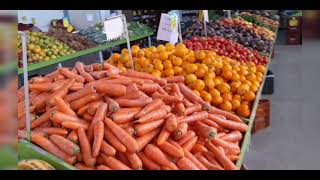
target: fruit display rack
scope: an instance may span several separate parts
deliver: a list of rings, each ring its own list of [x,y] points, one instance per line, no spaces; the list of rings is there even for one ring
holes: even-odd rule
[[[126,41],[125,39],[121,39],[121,40],[112,41],[103,45],[99,45],[93,48],[86,49],[81,51],[77,51],[77,52],[64,56],[60,57],[50,60],[32,64],[28,65],[28,71],[31,71],[39,69],[52,65],[60,63],[66,61],[82,56],[92,53],[102,51],[106,49],[126,43]],[[130,37],[130,41],[133,41],[148,37],[153,35],[153,34],[152,30],[147,27],[144,28],[148,28],[148,29],[147,33],[136,36]],[[19,75],[23,73],[23,68],[18,68],[18,75]]]

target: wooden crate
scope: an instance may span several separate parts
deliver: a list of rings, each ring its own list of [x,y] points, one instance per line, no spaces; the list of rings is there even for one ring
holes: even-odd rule
[[[266,99],[261,99],[259,102],[259,103],[256,114],[252,130],[253,133],[255,133],[259,131],[268,127],[269,127],[270,123],[270,101]]]

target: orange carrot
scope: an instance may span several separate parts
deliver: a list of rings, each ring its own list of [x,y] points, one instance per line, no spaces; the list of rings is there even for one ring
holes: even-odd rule
[[[82,84],[73,84],[70,88],[71,91],[78,91],[85,88],[86,87]]]
[[[228,142],[216,137],[217,138],[212,139],[211,141],[214,145],[219,146],[220,146],[225,149],[229,151],[231,151],[235,153],[236,154],[240,153],[240,148],[239,146],[232,143]]]
[[[142,109],[139,107],[135,108],[124,108],[120,109],[120,111],[114,113],[110,116],[110,120],[111,118],[115,123],[120,124],[130,122],[134,119],[134,116]]]
[[[78,135],[76,130],[72,130],[67,137],[67,139],[68,139],[73,142],[73,143],[78,144]]]
[[[196,121],[200,121],[204,119],[208,118],[208,113],[205,111],[201,111],[203,112],[199,112],[193,113],[193,114],[182,119],[179,121],[182,122],[191,123]]]
[[[190,151],[196,143],[198,138],[197,136],[196,136],[192,138],[186,142],[181,146],[185,151]]]
[[[107,96],[104,96],[104,100],[107,104],[108,102],[109,112],[117,112],[120,108],[118,103],[111,98]]]
[[[131,170],[131,168],[124,164],[122,162],[111,156],[107,156],[106,158],[105,156],[105,160],[107,164],[111,169],[116,170]]]
[[[60,88],[56,91],[52,93],[50,98],[49,99],[48,103],[52,106],[55,105],[55,101],[54,99],[56,96],[62,98],[66,95],[67,95],[68,92],[70,87],[72,86],[75,81],[75,79],[71,79],[67,82]]]
[[[209,111],[210,114],[214,114],[221,115],[233,121],[242,123],[243,121],[237,116],[229,112],[218,109],[214,107],[212,107]]]
[[[67,68],[60,67],[59,69],[58,67],[59,72],[63,75],[69,79],[74,79],[78,82],[84,83],[85,81],[85,79],[81,76],[71,71]]]
[[[93,69],[92,65],[84,65],[84,68],[87,73],[88,71],[88,73],[93,71]]]
[[[31,139],[32,142],[38,145],[44,149],[45,150],[53,154],[67,162],[67,163],[71,164],[75,163],[76,158],[75,156],[71,156],[62,151],[53,143],[48,139],[43,136],[38,134],[34,134]]]
[[[44,108],[46,104],[46,102],[50,96],[47,92],[44,92],[42,93],[36,97],[31,101],[30,100],[31,104],[31,105],[35,106],[35,108],[39,110],[40,109]]]
[[[94,130],[94,135],[92,149],[92,155],[93,157],[97,157],[100,151],[104,135],[104,123],[101,121],[99,121],[95,123],[93,128]]]
[[[90,125],[89,129],[87,133],[89,141],[91,142],[93,140],[94,134],[94,125],[98,122],[103,120],[107,111],[108,107],[108,104],[104,103],[100,103],[99,106],[98,106],[93,119]]]
[[[193,162],[193,164],[194,164],[201,170],[208,170],[208,168],[199,161],[194,155],[187,151],[184,151],[184,153],[185,157],[189,159],[189,160]]]
[[[137,120],[136,119],[135,124],[136,122],[141,123],[146,123],[154,121],[160,119],[165,118],[170,111],[172,109],[169,106],[165,105],[163,106],[159,109],[157,109],[153,111],[149,112],[149,113],[142,116]]]
[[[178,116],[184,116],[185,108],[184,104],[181,102],[177,103],[175,103],[174,106],[175,111]]]
[[[27,139],[27,131],[25,130],[18,130],[18,138],[21,139]],[[38,131],[31,131],[31,138],[35,135],[39,135],[45,137],[49,136],[48,135],[47,133]]]
[[[220,138],[225,141],[236,142],[242,140],[242,134],[238,131],[232,131],[232,132],[225,135],[221,137]]]
[[[239,158],[239,156],[237,155],[227,155],[227,156],[232,162],[236,162]]]
[[[226,135],[226,133],[224,132],[219,132],[216,137],[219,137],[220,138]]]
[[[69,94],[64,97],[64,100],[68,102],[70,102],[76,100],[85,96],[89,94],[93,94],[96,93],[96,89],[94,85],[88,85],[90,86],[86,86],[85,88],[75,92]]]
[[[64,121],[61,123],[62,127],[69,128],[67,129],[77,130],[79,128],[84,128],[82,129],[86,130],[88,129],[90,124],[87,122],[83,120],[78,120],[80,121]]]
[[[173,163],[168,160],[166,156],[159,148],[152,144],[148,144],[145,148],[144,150],[145,156],[146,156],[157,163],[163,166],[167,166],[167,167],[171,168],[173,167]]]
[[[140,91],[144,92],[145,93],[152,93],[156,91],[160,88],[162,88],[158,85],[160,84],[154,83],[143,83],[143,85],[138,87]]]
[[[188,124],[186,123],[180,123],[178,126],[178,127],[175,131],[173,135],[173,138],[176,140],[178,140],[187,133],[188,129]]]
[[[205,152],[207,153],[203,153],[203,155],[208,161],[214,165],[220,166],[222,170],[223,168],[221,166],[216,160],[212,152],[210,151]]]
[[[75,144],[69,140],[63,137],[64,136],[56,135],[55,134],[50,136],[49,135],[49,139],[63,151],[69,155],[71,156],[75,156],[80,153],[80,149],[78,145]]]
[[[130,163],[126,155],[124,154],[126,153],[117,152],[116,156],[114,157],[117,159],[129,167],[130,167]]]
[[[144,167],[150,170],[159,170],[161,169],[159,165],[152,160],[147,157],[143,152],[141,152],[137,153],[137,154],[142,162]]]
[[[66,135],[68,134],[68,131],[67,130],[63,128],[51,127],[45,127],[47,128],[41,127],[37,127],[39,128],[36,128],[32,131],[43,132],[50,135],[50,134],[63,135],[61,136]]]
[[[50,117],[52,112],[51,111],[47,111],[35,120],[31,122],[30,126],[31,128],[35,128],[48,121],[50,121]]]
[[[56,112],[52,112],[50,117],[52,121],[53,122],[57,123],[61,123],[65,121],[74,121],[76,122],[80,120],[78,117],[68,115],[59,111],[54,111]]]
[[[147,123],[140,124],[135,126],[134,128],[136,132],[137,137],[138,136],[142,136],[160,127],[164,122],[164,121],[165,120],[162,119],[158,120]]]
[[[53,123],[50,121],[46,121],[46,122],[42,124],[37,128],[48,128],[53,126]],[[34,128],[34,130],[35,130],[35,129]]]
[[[199,112],[203,109],[202,108],[200,104],[195,104],[191,106],[186,108],[185,111],[185,115],[187,116],[195,112]]]
[[[50,85],[51,89],[50,93],[51,91],[51,93],[55,92],[63,87],[65,84],[66,83],[71,80],[69,79],[62,79],[64,80],[60,80],[56,81]],[[73,85],[72,83],[71,87]]]
[[[131,123],[129,122],[121,124],[118,124],[118,126],[124,129],[131,127]]]
[[[237,130],[241,132],[246,132],[246,131],[248,128],[248,126],[242,122],[238,122],[226,120],[220,118],[214,115],[209,113],[208,117],[209,117],[210,120],[212,120],[218,124],[218,125],[228,129],[235,130]]]
[[[78,135],[78,138],[80,143],[81,153],[85,164],[90,167],[93,167],[97,159],[93,158],[89,141],[85,132],[83,128],[79,128],[77,131]]]
[[[174,76],[170,77],[167,77],[163,78],[166,79],[167,83],[183,83],[185,79],[184,76]]]
[[[93,69],[93,71],[100,71],[102,69],[102,65],[99,63],[95,63],[91,64],[91,65]]]
[[[131,83],[135,83],[140,86],[144,84],[142,83],[153,83],[153,81],[148,79],[143,79],[130,77],[119,75],[114,76],[118,79],[124,80],[125,81],[129,81]]]
[[[160,128],[158,128],[144,135],[137,138],[136,141],[138,145],[138,152],[140,151],[156,137],[160,131]]]
[[[126,150],[126,146],[123,146],[125,145],[121,142],[120,141],[111,131],[109,128],[105,128],[104,135],[105,139],[118,151],[121,152],[125,152]]]
[[[95,101],[101,99],[101,95],[99,94],[89,94],[81,98],[71,102],[70,105],[70,106],[73,110],[77,110],[83,106],[89,103],[90,102]]]
[[[201,121],[201,122],[218,130],[222,130],[222,129],[218,124],[213,121],[209,119],[204,119],[202,120]]]
[[[138,155],[135,153],[129,154],[131,153],[125,153],[126,156],[129,161],[132,168],[136,170],[142,170],[142,166],[143,166],[142,162]]]
[[[175,103],[182,102],[183,99],[180,97],[176,95],[168,95],[160,94],[159,92],[155,92],[152,94],[152,98],[154,99],[158,99],[158,98],[162,100],[166,103]]]
[[[208,151],[206,147],[204,145],[196,143],[193,147],[192,146],[191,152],[195,154],[195,153],[199,153],[200,151],[200,153],[207,152]]]
[[[194,131],[190,130],[188,130],[183,136],[182,135],[180,139],[178,139],[177,143],[180,145],[184,144],[186,142],[192,138],[196,136],[195,135]]]
[[[110,129],[113,133],[126,147],[127,152],[132,153],[133,153],[137,152],[138,146],[136,141],[133,137],[120,127],[111,120],[105,117],[104,122],[109,129],[110,127]]]
[[[183,101],[182,101],[185,106],[185,107],[189,107],[195,105],[189,101],[185,98],[183,98]],[[185,114],[186,114],[186,113],[185,112]]]
[[[94,116],[96,112],[96,111],[99,106],[103,101],[95,101],[91,103],[88,105],[88,107],[87,111],[89,114]]]
[[[103,139],[101,146],[101,152],[109,156],[114,156],[116,153],[116,149],[110,145],[105,141]]]
[[[156,99],[153,101],[138,112],[135,116],[135,118],[139,118],[142,117],[142,116],[147,114],[154,110],[158,109],[159,108],[163,105],[163,101],[160,99]]]
[[[138,99],[133,100],[125,99],[115,99],[116,102],[122,107],[143,107],[152,102],[152,98],[148,97],[141,97]]]
[[[87,112],[83,114],[83,119],[89,122],[91,122],[93,120],[94,116],[93,116]]]
[[[170,132],[164,127],[163,127],[157,139],[157,144],[160,145],[164,143],[169,137],[170,136]]]
[[[199,154],[196,154],[195,156],[199,162],[200,161],[204,166],[206,166],[207,169],[212,170],[225,170],[219,165],[215,165],[209,162],[206,158]]]
[[[128,70],[124,72],[120,72],[120,75],[131,77],[145,79],[149,79],[155,81],[158,79],[154,76],[150,74],[143,72],[139,72],[129,69]]]
[[[95,84],[97,92],[100,93],[105,94],[109,96],[114,96],[118,97],[126,95],[126,87],[124,85],[118,84],[110,84],[98,83],[100,84]]]
[[[96,80],[97,80],[107,77],[106,71],[104,70],[100,70],[102,71],[95,71],[89,72],[90,75]]]
[[[125,99],[136,99],[143,96],[146,96],[143,92],[138,89],[137,85],[133,83],[133,84],[128,85],[126,88],[126,95],[118,98]]]
[[[95,80],[94,79],[87,71],[86,73],[83,63],[79,62],[78,61],[75,65],[75,66],[79,73],[85,80],[86,82],[90,82]]]
[[[82,170],[95,170],[95,168],[84,165],[86,164],[80,163],[76,163],[75,166],[77,169]]]
[[[77,115],[79,116],[83,116],[87,111],[88,107],[90,104],[96,102],[94,101],[92,102],[87,104],[83,106],[77,110]]]
[[[168,142],[164,142],[160,144],[158,144],[158,147],[164,152],[170,155],[171,156],[176,157],[174,158],[179,158],[184,157],[184,154],[183,149],[179,148],[177,148],[177,147],[173,145]]]
[[[187,158],[183,157],[177,162],[177,164],[179,168],[179,169],[184,170],[200,170],[192,161]]]
[[[201,122],[197,121],[196,123],[195,121],[195,127],[197,131],[195,131],[199,133],[197,134],[203,137],[203,138],[211,140],[212,139],[216,136],[217,132],[217,130],[216,129]]]
[[[95,167],[97,168],[95,169],[100,170],[110,170],[112,169],[105,165],[100,165]]]
[[[207,147],[214,155],[215,159],[217,159],[220,164],[223,165],[224,169],[229,170],[238,170],[238,168],[229,158],[214,145],[210,142],[207,142]]]
[[[136,133],[135,130],[132,126],[127,126],[129,127],[123,128],[126,132],[132,136],[135,136]]]
[[[32,91],[36,90],[37,91],[42,91],[40,92],[44,91],[47,92],[51,90],[51,84],[53,83],[35,83],[33,84],[29,84],[29,89]]]
[[[164,125],[167,130],[171,133],[175,131],[178,127],[178,122],[175,115],[171,114],[170,114],[168,118],[166,119],[165,124],[166,125]]]
[[[57,96],[55,98],[55,103],[57,107],[57,109],[61,112],[71,116],[77,116],[77,114],[65,103],[63,99]]]
[[[22,116],[22,117],[18,119],[18,129],[24,129],[26,126],[26,115],[25,117],[26,114],[23,115],[25,116]],[[30,120],[31,122],[37,119],[39,117],[37,116],[32,113],[30,113]]]
[[[205,102],[197,95],[188,87],[182,83],[178,83],[181,93],[191,102],[195,104],[202,104]]]
[[[50,83],[54,80],[52,78],[44,77],[35,77],[31,79],[31,83]]]

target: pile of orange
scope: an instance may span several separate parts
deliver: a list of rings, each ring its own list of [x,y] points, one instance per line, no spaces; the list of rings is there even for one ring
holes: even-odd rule
[[[231,112],[233,112],[243,117],[249,117],[251,113],[251,107],[261,83],[266,69],[264,65],[256,65],[252,62],[242,63],[224,56],[217,55],[214,51],[204,50],[195,51],[188,49],[182,44],[178,44],[175,46],[169,43],[155,47],[153,46],[146,48],[140,48],[137,46],[132,46],[132,51],[134,66],[135,70],[149,73],[159,77],[165,77],[177,75],[185,76],[185,84],[206,101],[219,108]],[[130,57],[127,49],[122,49],[121,54],[115,53],[110,57],[110,63],[116,66],[122,70],[126,70],[127,68],[131,68]]]

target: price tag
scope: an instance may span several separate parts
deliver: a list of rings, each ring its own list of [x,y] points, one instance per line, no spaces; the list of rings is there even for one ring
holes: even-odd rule
[[[157,34],[157,40],[169,41],[170,42],[174,44],[178,41],[178,35],[179,35],[178,31],[177,20],[177,16],[175,15],[162,13],[161,16]]]
[[[204,20],[205,22],[209,22],[209,19],[208,10],[203,10],[203,14]]]
[[[105,20],[104,23],[103,29],[103,33],[106,34],[107,38],[108,41],[116,39],[120,37],[124,34],[124,25],[121,17],[116,17],[118,18],[109,19]]]
[[[63,18],[63,25],[64,27],[68,27],[69,26],[69,22],[67,18]]]

